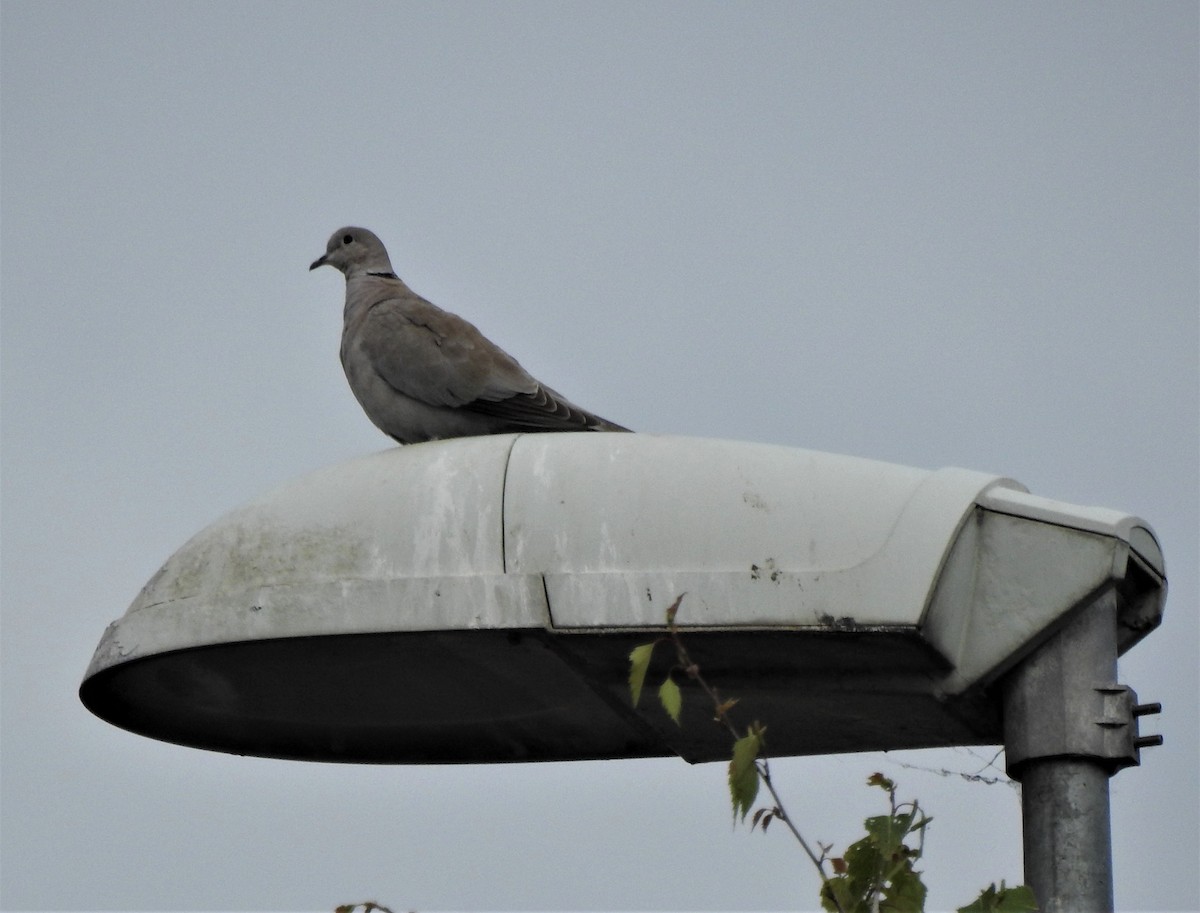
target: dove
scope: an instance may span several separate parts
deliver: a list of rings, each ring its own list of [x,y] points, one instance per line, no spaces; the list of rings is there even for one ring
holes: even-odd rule
[[[440,308],[416,294],[395,274],[385,247],[374,233],[361,227],[344,227],[333,233],[323,254],[308,269],[329,265],[345,274],[346,290],[340,357],[349,385],[367,416],[380,430],[402,444],[457,437],[516,432],[585,431],[629,431],[583,409],[532,377],[515,359],[489,340],[470,322]]]

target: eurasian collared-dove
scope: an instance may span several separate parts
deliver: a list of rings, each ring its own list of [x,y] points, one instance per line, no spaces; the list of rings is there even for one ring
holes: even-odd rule
[[[310,270],[328,264],[345,274],[346,284],[341,360],[351,388],[371,422],[400,443],[509,432],[571,431],[625,431],[629,430],[583,410],[532,377],[517,361],[483,336],[473,324],[421,298],[395,275],[384,245],[371,231],[349,226],[334,232],[323,255],[311,264]]]

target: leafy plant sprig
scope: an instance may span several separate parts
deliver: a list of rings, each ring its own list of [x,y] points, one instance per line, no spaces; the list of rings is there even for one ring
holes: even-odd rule
[[[766,727],[756,720],[743,729],[735,723],[730,713],[739,699],[724,697],[704,676],[682,641],[676,618],[684,593],[666,611],[667,634],[631,650],[629,684],[633,705],[638,705],[655,648],[660,644],[669,644],[675,652],[675,662],[657,690],[660,704],[676,725],[681,725],[682,692],[673,675],[680,673],[695,682],[713,704],[714,721],[728,730],[733,740],[732,755],[728,767],[728,784],[735,823],[744,820],[758,798],[760,784],[768,790],[774,805],[757,809],[751,820],[751,829],[760,828],[765,833],[773,820],[783,822],[818,872],[821,882],[819,897],[823,908],[831,913],[923,913],[927,890],[914,864],[923,856],[925,831],[932,819],[924,814],[916,801],[897,803],[895,782],[876,772],[866,783],[888,793],[889,813],[864,820],[866,835],[849,847],[841,857],[829,857],[831,846],[817,843],[820,853],[814,851],[786,810],[773,781],[765,748]],[[1038,909],[1031,890],[1024,886],[1008,888],[1002,880],[998,889],[993,883],[972,904],[958,909],[957,913],[1026,913]]]
[[[659,688],[660,703],[675,723],[679,726],[683,695],[670,672],[681,671],[701,688],[713,704],[714,720],[729,731],[734,741],[728,769],[728,782],[735,820],[743,821],[757,799],[760,783],[768,790],[774,802],[773,808],[759,810],[752,819],[751,828],[761,827],[764,832],[774,819],[784,823],[817,870],[824,887],[830,877],[825,868],[826,848],[820,846],[821,854],[816,853],[788,815],[773,782],[765,749],[766,727],[755,721],[742,730],[737,725],[729,714],[739,699],[725,699],[706,679],[684,645],[675,619],[684,595],[680,594],[666,611],[668,634],[653,642],[636,647],[630,654],[629,683],[634,706],[638,705],[654,648],[662,642],[669,643],[675,651],[676,663]]]

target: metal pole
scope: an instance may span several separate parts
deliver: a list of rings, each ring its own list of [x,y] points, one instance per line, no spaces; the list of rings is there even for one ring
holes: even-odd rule
[[[1006,682],[1004,700],[1005,741],[1009,774],[1022,781],[1025,878],[1038,900],[1042,913],[1104,913],[1114,910],[1108,778],[1121,763],[1126,741],[1131,745],[1132,692],[1115,684],[1117,653],[1117,596],[1112,588],[1076,613],[1075,617],[1016,668]]]
[[[1108,771],[1095,763],[1066,759],[1030,761],[1022,772],[1023,839],[1026,883],[1032,888],[1044,913],[1103,913],[1114,909],[1111,851]]]

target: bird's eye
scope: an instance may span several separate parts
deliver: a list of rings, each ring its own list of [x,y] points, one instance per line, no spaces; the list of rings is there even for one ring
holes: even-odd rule
[[[344,245],[348,245],[353,242],[353,237],[350,233],[343,236],[342,241]]]

